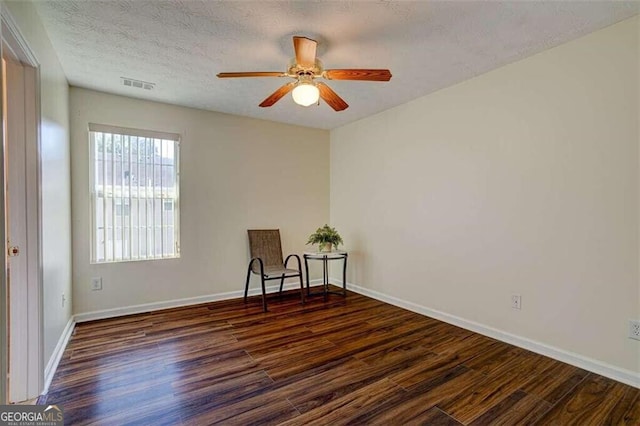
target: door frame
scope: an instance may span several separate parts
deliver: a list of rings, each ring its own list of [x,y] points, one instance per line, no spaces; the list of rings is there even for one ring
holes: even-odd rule
[[[31,74],[34,83],[25,94],[25,110],[35,111],[34,117],[26,117],[25,130],[25,164],[26,192],[25,215],[27,227],[27,245],[22,252],[27,258],[27,324],[10,323],[11,331],[28,337],[21,342],[20,353],[25,354],[27,366],[26,377],[9,378],[9,383],[15,379],[26,383],[27,399],[35,398],[42,392],[44,384],[44,365],[43,354],[44,350],[42,290],[43,274],[41,245],[42,227],[41,200],[41,169],[40,158],[41,148],[40,125],[41,121],[40,102],[40,68],[36,57],[19,30],[17,25],[6,7],[0,7],[2,48],[1,53],[9,54],[31,69],[24,75]],[[0,297],[5,310],[8,302],[6,291],[7,277],[6,248],[6,206],[4,158],[7,156],[5,134],[3,130],[1,187],[2,215],[2,245],[5,254],[2,258],[2,267],[1,276],[3,284]],[[8,340],[2,329],[0,359],[7,361]],[[4,389],[5,393],[2,403],[9,399],[9,389]],[[3,87],[6,82],[6,76],[2,75]],[[4,386],[7,382],[4,377],[0,380]],[[3,367],[3,374],[8,370]],[[6,317],[6,311],[1,313]]]

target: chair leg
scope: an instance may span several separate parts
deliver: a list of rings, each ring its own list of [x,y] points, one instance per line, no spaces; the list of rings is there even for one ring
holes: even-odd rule
[[[263,312],[267,312],[267,308],[266,293],[265,282],[264,277],[265,276],[261,275],[261,280],[262,294],[262,298]]]
[[[244,302],[246,305],[247,300],[249,284],[251,272],[251,265],[250,265],[247,271],[247,275],[246,279],[244,295]]]
[[[280,297],[282,297],[283,286],[285,278],[285,277],[284,273],[281,278],[280,288],[279,293],[280,293]]]

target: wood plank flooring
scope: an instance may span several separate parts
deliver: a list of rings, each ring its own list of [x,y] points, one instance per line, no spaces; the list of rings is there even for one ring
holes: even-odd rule
[[[333,294],[326,304],[321,297],[312,299],[302,308],[297,292],[270,300],[268,313],[263,313],[258,299],[253,297],[245,307],[241,299],[78,324],[59,365],[48,394],[40,398],[40,404],[60,404],[64,408],[65,424],[140,425],[278,424],[301,425],[381,424],[478,425],[640,425],[640,390],[546,357],[350,292],[346,299]]]

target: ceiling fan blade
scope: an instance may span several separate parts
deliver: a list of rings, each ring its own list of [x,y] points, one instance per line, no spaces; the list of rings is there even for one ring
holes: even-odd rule
[[[291,82],[284,85],[279,88],[262,102],[258,105],[261,107],[270,107],[292,90],[296,84],[295,82]]]
[[[288,77],[287,73],[279,72],[224,72],[222,73],[218,73],[217,76],[219,78],[225,78],[246,77]]]
[[[306,67],[314,67],[316,59],[316,54],[317,42],[314,40],[305,37],[295,36],[294,35],[293,40],[296,61],[299,66]]]
[[[316,84],[319,90],[320,97],[330,106],[336,111],[341,111],[346,109],[349,105],[335,92],[328,86],[321,82],[319,82]]]
[[[330,80],[351,80],[374,81],[388,81],[392,78],[391,72],[387,69],[329,69],[331,70],[324,70],[323,77]]]

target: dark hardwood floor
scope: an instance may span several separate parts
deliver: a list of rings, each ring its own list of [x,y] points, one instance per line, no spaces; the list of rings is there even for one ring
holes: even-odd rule
[[[48,393],[38,403],[59,404],[64,408],[65,424],[187,424],[191,425],[226,424],[346,424],[513,425],[517,424],[590,425],[640,425],[640,390],[504,343],[350,292],[346,299],[333,294],[327,304],[319,296],[302,308],[296,293],[287,293],[282,300],[272,299],[268,313],[263,313],[258,299],[254,297],[246,307],[240,299],[78,324],[60,363]]]

